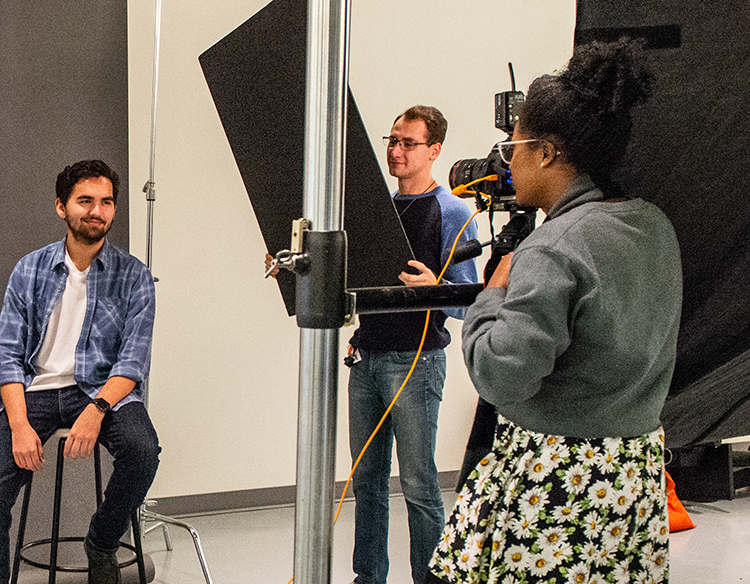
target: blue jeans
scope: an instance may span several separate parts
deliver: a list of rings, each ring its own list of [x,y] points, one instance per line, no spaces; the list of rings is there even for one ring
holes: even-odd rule
[[[385,584],[388,571],[389,478],[391,473],[391,455],[394,436],[399,464],[401,485],[408,511],[412,580],[420,584],[426,575],[428,563],[440,537],[444,524],[444,510],[434,458],[439,407],[446,373],[446,358],[443,350],[423,352],[411,378],[376,436],[368,448],[353,476],[353,491],[356,499],[355,516],[355,542],[353,564],[357,584]],[[416,352],[387,352],[361,351],[362,360],[352,366],[349,381],[349,426],[351,455],[356,459],[406,377]]]
[[[88,537],[98,549],[113,550],[118,548],[120,539],[128,529],[131,515],[142,503],[153,481],[158,466],[160,449],[156,433],[143,404],[139,402],[131,402],[105,415],[98,440],[114,457],[113,471],[104,494],[104,500],[91,519]],[[77,385],[65,388],[27,392],[25,395],[29,422],[44,444],[59,427],[70,427],[91,400]],[[11,525],[11,510],[23,485],[28,481],[33,472],[17,467],[12,452],[12,438],[6,410],[0,412],[0,583],[5,584],[9,581],[9,532]]]

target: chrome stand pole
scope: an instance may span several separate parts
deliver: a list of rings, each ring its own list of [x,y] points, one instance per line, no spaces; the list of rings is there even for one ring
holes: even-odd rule
[[[142,191],[146,193],[147,207],[147,231],[146,264],[148,268],[152,270],[153,258],[154,203],[156,199],[155,178],[155,156],[156,122],[159,70],[159,60],[161,28],[161,16],[162,0],[156,0],[154,51],[152,89],[149,179]],[[197,531],[188,524],[172,518],[149,511],[147,507],[148,500],[139,509],[142,536],[160,526],[162,527],[166,546],[168,550],[172,551],[172,544],[169,532],[168,525],[174,525],[186,529],[192,536],[200,564],[207,584],[213,584]],[[143,382],[143,394],[144,404],[148,410],[149,387],[148,378]],[[143,528],[147,521],[157,522],[147,529]],[[159,280],[154,278],[155,283]]]
[[[297,491],[295,520],[294,584],[329,584],[331,575],[330,570],[332,554],[336,420],[336,388],[338,348],[338,329],[301,329],[298,441],[297,464]]]
[[[297,497],[295,519],[294,584],[326,584],[330,583],[332,554],[339,329],[300,329],[299,394],[297,469]],[[311,229],[317,231],[343,231],[343,191],[348,54],[350,0],[308,0],[306,116],[304,166],[303,216],[311,221]]]
[[[169,524],[181,527],[188,531],[192,538],[205,580],[209,584],[213,582],[210,574],[198,533],[193,527],[188,524],[173,518],[161,515],[150,511],[146,511],[145,516],[145,520],[158,521],[157,526],[160,524],[165,527]],[[165,541],[170,541],[167,547],[171,551],[171,542],[168,538],[168,531],[165,534]]]

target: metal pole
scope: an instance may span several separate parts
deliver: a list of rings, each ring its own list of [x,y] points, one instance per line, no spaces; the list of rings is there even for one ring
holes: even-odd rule
[[[156,199],[155,178],[156,123],[160,54],[161,22],[162,0],[156,0],[155,9],[155,15],[153,69],[150,135],[149,164],[149,178],[142,191],[146,194],[147,208],[146,257],[146,266],[153,271],[153,240],[154,218],[154,203]],[[148,379],[145,379],[142,389],[144,404],[148,410],[149,398]]]
[[[151,271],[153,267],[154,204],[156,199],[155,176],[156,136],[156,121],[159,73],[161,28],[162,0],[156,0],[155,9],[154,47],[150,139],[149,177],[142,191],[146,194],[147,206],[146,265]],[[147,509],[148,500],[139,508],[140,538],[158,525],[162,525],[166,548],[172,550],[171,539],[167,525],[175,525],[188,530],[193,538],[197,555],[207,584],[213,584],[213,582],[197,532],[189,525],[181,521],[152,512]],[[148,377],[142,384],[144,405],[148,410],[149,402],[149,382]],[[144,525],[146,521],[154,521],[158,524],[146,530]]]
[[[336,423],[338,335],[338,329],[301,329],[297,471],[297,489],[295,522],[294,584],[326,584],[330,583],[333,531],[334,482]]]
[[[294,584],[328,584],[331,578],[338,364],[339,329],[312,329],[302,328],[300,332],[300,353],[297,469],[297,500],[295,524]],[[308,0],[306,116],[303,213],[315,231],[341,231],[343,227],[343,194],[349,22],[349,0]]]

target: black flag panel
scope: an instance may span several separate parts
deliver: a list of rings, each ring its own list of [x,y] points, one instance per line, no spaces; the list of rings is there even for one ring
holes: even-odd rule
[[[202,54],[199,60],[268,249],[272,254],[289,247],[293,220],[302,217],[307,4],[305,0],[275,0]],[[399,285],[398,274],[407,267],[406,262],[413,257],[352,94],[348,93],[344,226],[348,237],[348,288]],[[281,271],[278,282],[288,313],[294,314],[295,279],[291,272]]]

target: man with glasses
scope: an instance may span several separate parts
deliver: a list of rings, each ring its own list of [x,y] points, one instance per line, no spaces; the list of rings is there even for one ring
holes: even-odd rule
[[[444,511],[434,458],[438,413],[446,371],[445,347],[450,343],[450,336],[444,325],[447,315],[463,319],[463,308],[443,311],[433,310],[425,333],[425,312],[360,315],[360,325],[350,340],[349,421],[351,455],[356,460],[411,369],[424,332],[424,346],[412,375],[382,426],[367,449],[354,474],[353,486],[356,502],[353,568],[357,575],[355,584],[385,584],[388,571],[388,511],[392,445],[395,437],[401,485],[408,511],[412,578],[416,584],[420,584],[427,573],[428,562],[440,536],[444,521]],[[400,273],[399,278],[406,286],[434,285],[458,234],[472,214],[468,206],[438,184],[432,176],[432,165],[440,153],[447,128],[447,121],[435,107],[414,106],[397,117],[389,135],[383,138],[386,147],[389,173],[398,179],[398,189],[392,197],[416,259],[408,262],[411,270]],[[441,283],[477,283],[476,265],[472,260],[448,266]],[[476,223],[472,220],[461,236],[462,241],[476,238]]]

